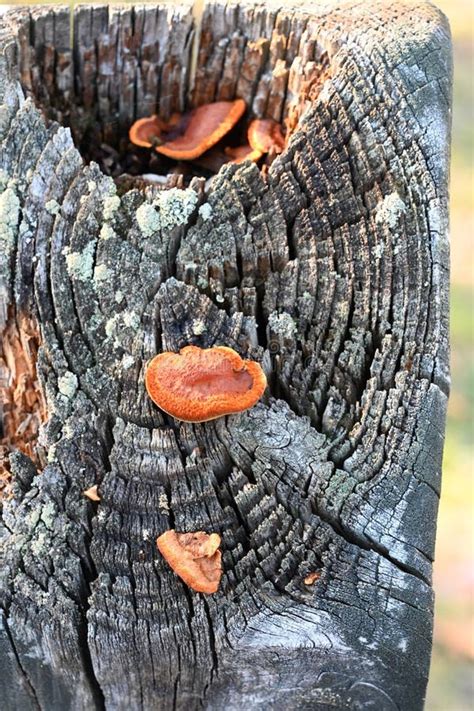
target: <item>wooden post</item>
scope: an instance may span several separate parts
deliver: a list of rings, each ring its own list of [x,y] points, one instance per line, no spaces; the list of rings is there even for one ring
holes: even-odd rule
[[[204,8],[195,78],[188,71],[195,38],[192,5],[77,6],[72,24],[67,7],[39,7],[10,12],[0,17],[0,280],[4,368],[10,388],[20,382],[12,352],[34,366],[34,338],[40,343],[36,366],[48,414],[30,458],[19,451],[11,455],[12,494],[4,503],[1,663],[3,709],[132,709],[362,709],[415,711],[422,708],[429,667],[433,614],[432,568],[446,405],[449,387],[447,194],[451,88],[451,49],[446,19],[425,2],[346,2],[281,9],[281,4],[215,1]],[[285,152],[264,173],[252,164],[225,166],[207,187],[196,177],[185,190],[175,175],[164,190],[155,187],[122,189],[92,159],[104,143],[122,155],[129,126],[137,118],[156,111],[165,117],[189,104],[244,97],[250,115],[284,121],[293,135]],[[264,364],[270,384],[265,399],[249,412],[198,425],[178,423],[158,410],[145,395],[145,362],[160,350],[176,350],[190,343],[205,347],[222,343]],[[222,536],[224,574],[219,592],[208,597],[191,591],[172,573],[156,549],[155,538],[167,529],[216,531]],[[82,492],[97,483],[101,502],[92,502]]]

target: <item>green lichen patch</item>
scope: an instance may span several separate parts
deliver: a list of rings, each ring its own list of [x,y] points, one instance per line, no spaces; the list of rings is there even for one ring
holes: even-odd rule
[[[73,373],[68,371],[58,378],[58,388],[61,394],[68,398],[72,398],[75,394],[77,390],[78,386],[78,381],[77,376]]]
[[[20,214],[20,202],[11,180],[5,189],[0,194],[0,253],[9,257],[14,247],[16,232]]]
[[[67,269],[70,276],[81,281],[88,281],[92,278],[95,247],[95,242],[89,242],[83,250],[82,252],[71,252],[66,248],[63,250],[66,260]]]
[[[34,554],[38,557],[42,557],[47,549],[47,543],[49,539],[43,531],[41,531],[32,539],[31,544],[31,549]]]
[[[9,177],[7,173],[2,169],[0,169],[0,191],[4,191],[9,181]]]
[[[177,188],[163,191],[154,202],[159,206],[161,222],[164,229],[170,229],[176,226],[185,224],[196,207],[198,200],[198,195],[193,189],[189,188],[184,190]]]
[[[94,281],[98,283],[103,282],[108,280],[112,277],[112,273],[104,263],[95,267],[94,272]]]
[[[106,240],[111,239],[116,236],[116,234],[112,227],[108,224],[104,223],[101,228],[99,235],[99,239]]]
[[[60,205],[59,204],[55,199],[52,199],[47,202],[46,201],[45,207],[46,211],[50,213],[51,215],[55,215],[59,213],[60,209]]]
[[[138,225],[144,237],[150,237],[160,231],[161,222],[159,214],[153,205],[148,203],[143,203],[138,209],[136,213],[136,217]]]
[[[296,330],[296,324],[293,318],[287,313],[276,314],[278,313],[273,313],[269,315],[268,323],[269,327],[272,332],[286,338],[291,338],[294,334]]]
[[[406,206],[405,204],[397,192],[393,192],[384,197],[384,198],[377,206],[375,214],[375,220],[376,224],[386,224],[391,229],[395,228],[402,214],[406,212]]]
[[[114,315],[109,319],[108,319],[105,325],[105,332],[108,337],[119,336],[122,334],[124,328],[128,328],[137,331],[140,326],[140,318],[139,314],[133,311],[125,311]]]
[[[212,216],[213,212],[211,205],[209,203],[205,203],[199,207],[199,215],[203,220],[204,221],[208,220]]]
[[[54,442],[49,448],[48,450],[47,457],[47,462],[51,464],[57,461],[57,446]]]
[[[134,364],[135,360],[131,355],[128,354],[122,357],[122,365],[124,369],[126,369],[130,368]]]
[[[131,311],[125,311],[122,316],[123,318],[123,322],[125,326],[134,329],[132,330],[137,330],[140,325],[140,319],[139,315],[135,312]]]
[[[192,330],[194,335],[201,335],[207,330],[205,321],[202,319],[195,319],[192,324]]]
[[[41,519],[44,523],[48,529],[53,529],[56,515],[56,508],[55,503],[51,501],[46,503],[43,507],[41,514]]]
[[[107,336],[110,337],[114,335],[117,331],[117,326],[121,319],[121,314],[116,314],[109,319],[108,319],[105,325],[105,331]]]
[[[186,189],[172,188],[172,189],[161,191],[152,203],[145,202],[136,210],[136,219],[141,232],[144,237],[151,237],[162,230],[169,230],[175,227],[186,224],[194,211],[198,202],[198,194],[191,188]],[[204,215],[210,215],[209,211],[204,210]]]
[[[111,220],[119,208],[121,203],[120,196],[115,195],[104,198],[103,215],[105,220]]]

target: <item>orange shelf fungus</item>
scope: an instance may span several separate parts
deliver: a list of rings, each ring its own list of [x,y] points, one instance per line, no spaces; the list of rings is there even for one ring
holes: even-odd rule
[[[241,98],[233,101],[220,101],[203,105],[184,115],[175,114],[166,122],[155,115],[140,119],[133,124],[129,132],[130,141],[140,147],[154,148],[156,152],[174,160],[195,161],[217,144],[238,122],[246,111],[246,104]],[[248,143],[235,147],[229,146],[224,149],[224,153],[236,164],[248,160],[256,162],[267,152],[281,153],[285,145],[285,139],[280,125],[272,119],[254,119],[249,124],[247,134]]]
[[[185,116],[173,115],[167,124],[156,116],[137,120],[130,129],[129,134],[131,142],[141,147],[154,147],[157,152],[175,160],[193,160],[199,157],[221,140],[237,123],[246,110],[246,104],[241,98],[234,101],[222,101],[204,105],[195,109]]]
[[[167,123],[155,115],[137,120],[131,127],[129,131],[129,138],[132,143],[140,147],[152,148],[158,143],[164,142],[172,131],[178,131],[184,122],[183,118],[179,114],[175,113],[170,118]]]
[[[246,110],[246,104],[241,98],[234,101],[222,101],[204,105],[197,108],[192,111],[183,135],[156,147],[156,151],[170,158],[178,160],[194,160],[200,156],[221,140],[236,124]]]
[[[276,121],[269,119],[256,119],[250,123],[248,130],[248,140],[252,150],[266,153],[273,149],[280,153],[284,148],[285,144],[285,140],[280,126]]]
[[[258,150],[253,150],[249,144],[235,147],[227,147],[225,150],[226,155],[230,157],[233,163],[238,164],[248,160],[256,162],[262,157],[263,153]]]
[[[226,154],[230,156],[233,162],[238,164],[246,160],[250,160],[256,162],[266,153],[272,150],[276,153],[281,153],[285,145],[285,139],[282,133],[280,125],[272,119],[256,119],[250,123],[247,134],[249,144],[232,148],[226,148]]]
[[[197,592],[208,594],[215,593],[218,589],[222,573],[221,553],[219,549],[221,538],[217,533],[208,534],[203,532],[178,533],[174,530],[169,530],[156,539],[158,549],[174,572],[190,587]]]
[[[263,394],[267,384],[266,377],[260,365],[256,362],[242,359],[233,349],[222,346],[205,349],[190,345],[183,348],[179,353],[165,352],[156,356],[149,362],[145,377],[146,388],[151,399],[163,410],[179,420],[196,423],[212,420],[222,416],[246,410],[256,404]]]
[[[132,143],[138,146],[151,148],[153,144],[152,140],[160,136],[162,129],[162,123],[155,114],[153,116],[137,120],[131,127],[129,131],[129,138]]]

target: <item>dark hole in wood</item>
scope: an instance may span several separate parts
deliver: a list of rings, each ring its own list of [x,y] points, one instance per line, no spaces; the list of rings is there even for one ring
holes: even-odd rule
[[[153,177],[164,185],[166,176],[173,174],[180,177],[183,186],[187,186],[195,176],[208,179],[216,175],[222,166],[231,161],[230,157],[224,152],[227,147],[236,147],[247,143],[247,131],[249,123],[254,117],[248,112],[228,134],[216,145],[194,161],[180,161],[171,159],[151,149],[136,146],[129,140],[128,128],[121,129],[118,122],[108,122],[105,126],[97,119],[92,119],[85,129],[77,125],[74,119],[75,111],[70,111],[61,124],[70,128],[76,146],[87,163],[97,162],[103,173],[114,178],[119,186],[129,188],[133,183],[137,187],[153,181]],[[271,151],[257,162],[261,168],[270,166],[277,154]],[[40,105],[47,120],[54,118],[54,114],[45,107]]]
[[[158,176],[155,182],[165,184],[165,176],[175,174],[179,185],[187,186],[194,177],[212,178],[229,159],[223,151],[226,146],[233,147],[245,144],[248,124],[252,118],[274,118],[289,134],[294,131],[305,102],[312,99],[329,75],[327,54],[323,51],[299,91],[299,106],[291,105],[289,113],[288,97],[279,103],[278,117],[270,99],[256,110],[257,96],[245,97],[248,111],[234,130],[212,149],[195,161],[174,161],[151,150],[134,146],[128,138],[129,127],[138,119],[155,113],[166,121],[173,112],[182,113],[204,103],[237,98],[238,70],[234,82],[234,90],[219,90],[223,68],[213,68],[209,77],[209,58],[216,49],[211,38],[205,32],[199,40],[199,55],[195,86],[191,87],[191,79],[187,70],[192,61],[193,35],[182,16],[170,20],[169,37],[148,36],[144,45],[133,19],[128,29],[120,28],[121,35],[116,37],[117,27],[112,14],[103,8],[94,15],[93,28],[87,24],[79,9],[75,11],[73,41],[69,35],[69,17],[65,8],[63,18],[64,28],[56,18],[53,45],[43,30],[44,18],[30,17],[29,36],[19,47],[20,80],[25,91],[43,111],[46,118],[70,128],[75,144],[86,162],[96,161],[103,173],[114,178],[123,192],[131,187],[145,187],[147,183],[141,176]],[[186,34],[182,52],[178,57],[171,37],[173,33],[183,33],[183,27]],[[148,82],[154,74],[158,77],[151,90],[140,93],[136,82]],[[265,155],[258,164],[265,171],[276,155]],[[202,73],[200,64],[202,49],[208,67]],[[261,69],[255,69],[255,85],[259,83]],[[260,37],[258,42],[267,43],[271,38]]]
[[[125,174],[131,176],[148,176],[152,175],[163,176],[170,174],[183,175],[183,184],[187,185],[193,177],[200,177],[209,178],[216,174],[219,170],[230,159],[223,150],[228,146],[237,146],[246,142],[245,134],[248,121],[242,119],[236,127],[214,147],[198,158],[192,161],[177,161],[160,154],[152,149],[138,147],[131,143],[127,134],[121,135],[116,144],[111,144],[101,140],[101,131],[99,126],[91,127],[77,144],[82,155],[87,162],[94,161],[98,163],[104,173],[118,180]]]

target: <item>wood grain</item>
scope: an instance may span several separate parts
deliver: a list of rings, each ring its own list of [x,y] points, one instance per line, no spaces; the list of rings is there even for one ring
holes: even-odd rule
[[[431,580],[446,404],[449,389],[447,196],[451,87],[450,38],[444,17],[429,3],[350,2],[283,9],[275,3],[209,3],[204,9],[195,82],[189,105],[237,97],[246,99],[250,115],[286,120],[292,136],[287,148],[264,174],[255,165],[225,166],[206,188],[198,178],[186,189],[131,189],[119,198],[115,183],[93,163],[85,164],[78,150],[91,135],[110,141],[124,134],[133,120],[156,110],[165,117],[186,105],[194,31],[191,5],[81,6],[75,11],[72,44],[68,9],[44,8],[8,12],[0,18],[0,237],[2,252],[0,287],[4,318],[36,318],[41,336],[37,367],[49,413],[38,442],[48,457],[41,471],[23,454],[11,454],[14,497],[5,503],[1,641],[4,709],[241,709],[422,709],[428,673],[433,611]],[[188,344],[229,346],[264,365],[270,385],[264,400],[249,412],[202,424],[178,423],[158,410],[145,395],[143,374],[147,360],[161,350],[176,350]],[[155,547],[156,537],[169,529],[220,533],[224,572],[219,592],[211,597],[192,592],[173,574]],[[97,483],[101,499],[92,503],[82,492]],[[321,575],[311,587],[303,581],[313,571]]]

